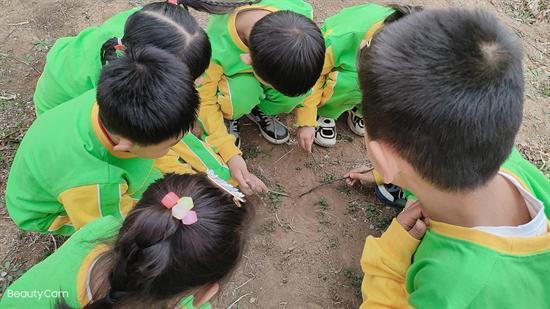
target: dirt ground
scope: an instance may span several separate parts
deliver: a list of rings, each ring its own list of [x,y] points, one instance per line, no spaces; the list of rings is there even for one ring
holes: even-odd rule
[[[270,145],[260,137],[256,128],[247,122],[243,127],[243,150],[253,170],[264,178],[273,190],[288,193],[292,198],[273,194],[254,199],[257,215],[248,249],[241,265],[232,278],[224,284],[223,290],[213,303],[215,308],[229,307],[252,308],[350,308],[359,306],[361,274],[359,260],[366,235],[380,235],[396,212],[377,203],[370,188],[355,188],[350,190],[337,181],[301,198],[296,196],[312,187],[338,178],[351,168],[368,162],[362,140],[351,133],[343,120],[338,121],[339,140],[336,147],[330,150],[318,148],[309,156],[299,150],[294,142],[281,146]],[[21,231],[13,224],[4,207],[4,189],[13,156],[26,130],[34,119],[32,96],[37,79],[40,75],[48,48],[57,38],[76,34],[83,28],[100,23],[117,12],[149,1],[103,0],[44,0],[38,1],[0,0],[0,142],[0,293],[26,269],[44,258],[59,246],[63,239]],[[520,150],[546,174],[550,175],[550,8],[544,0],[428,0],[411,3],[428,7],[483,7],[494,12],[521,37],[524,43],[527,91],[523,125],[517,143]],[[346,0],[312,0],[317,23],[345,7],[366,2]],[[203,23],[206,16],[197,14]]]

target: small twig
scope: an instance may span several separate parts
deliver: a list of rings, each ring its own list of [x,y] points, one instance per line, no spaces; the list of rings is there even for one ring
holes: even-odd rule
[[[18,97],[17,96],[16,94],[3,93],[3,95],[0,95],[0,100],[9,101],[14,100]]]
[[[291,150],[287,152],[287,153],[282,156],[271,165],[273,165],[277,164],[279,162],[288,155],[292,152],[293,152],[295,148],[291,148]]]
[[[247,284],[252,280],[255,279],[255,276],[251,277],[253,278],[250,278],[245,282],[234,289],[235,290],[237,290],[241,288]]]
[[[270,190],[268,191],[271,193],[277,195],[288,197],[290,197],[290,195],[286,193],[276,191]]]
[[[241,296],[230,305],[225,309],[229,309],[231,308],[241,300],[251,294],[253,293],[250,292],[248,293],[247,293]]]
[[[278,223],[281,227],[282,228],[284,229],[288,227],[291,230],[296,233],[302,233],[294,229],[294,227],[289,223],[287,223],[283,224],[281,220],[279,218],[277,213],[275,213],[275,216]]]
[[[22,21],[24,22],[14,23],[8,23],[7,26],[18,26],[25,25],[31,23],[28,21]]]
[[[53,234],[50,234],[51,237],[53,241],[54,245],[54,251],[56,251],[58,249],[56,240]]]
[[[341,178],[335,179],[324,183],[316,186],[305,192],[299,195],[300,198],[306,195],[311,193],[316,190],[322,187],[327,186],[336,182],[341,181],[346,179],[343,177]]]

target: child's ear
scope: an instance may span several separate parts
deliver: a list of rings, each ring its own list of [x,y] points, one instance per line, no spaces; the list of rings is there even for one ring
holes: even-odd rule
[[[205,304],[217,294],[219,290],[219,285],[216,281],[216,283],[211,284],[204,287],[200,289],[199,290],[198,292],[194,294],[194,297],[193,306],[198,308]]]
[[[385,183],[389,184],[393,182],[395,177],[399,171],[398,170],[396,162],[395,154],[392,148],[386,144],[375,141],[369,141],[366,137],[366,141],[370,159],[372,161],[378,172],[382,177]]]
[[[128,152],[132,149],[134,145],[133,144],[130,140],[123,138],[119,139],[121,140],[112,148],[116,151],[123,152]]]
[[[252,61],[251,57],[249,53],[245,53],[247,54],[242,54],[240,55],[241,61],[247,65],[252,65]]]

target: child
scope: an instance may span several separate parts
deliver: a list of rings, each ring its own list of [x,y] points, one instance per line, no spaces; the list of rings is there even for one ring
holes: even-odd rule
[[[274,116],[283,113],[287,113],[300,106],[306,93],[315,83],[321,72],[325,48],[320,29],[312,22],[312,7],[302,0],[262,0],[257,4],[238,8],[231,14],[211,17],[207,30],[213,47],[212,60],[199,91],[201,102],[199,118],[206,137],[206,142],[214,146],[241,186],[243,182],[242,178],[249,175],[246,165],[239,150],[240,142],[238,119],[246,115],[259,126],[262,134],[269,142],[276,144],[285,143],[289,138],[288,129]]]
[[[305,100],[303,106],[297,109],[297,117],[301,121],[297,133],[298,144],[305,150],[310,152],[313,142],[320,146],[331,147],[335,145],[337,136],[335,119],[347,111],[347,123],[352,132],[360,136],[364,136],[364,124],[359,107],[361,98],[357,75],[357,56],[360,49],[369,44],[376,33],[384,26],[409,14],[413,11],[420,10],[420,7],[398,6],[387,7],[372,3],[368,3],[343,9],[337,14],[325,20],[322,30],[324,34],[327,49],[324,67],[321,76],[314,87],[312,93]]]
[[[148,47],[138,50],[128,50],[127,55],[109,63],[102,71],[97,90],[93,89],[74,99],[55,108],[37,119],[27,132],[16,154],[9,176],[6,192],[7,211],[18,226],[26,230],[70,235],[76,230],[99,217],[110,215],[120,218],[125,216],[148,185],[161,176],[160,172],[190,173],[192,168],[178,161],[177,156],[165,156],[169,150],[193,125],[198,104],[198,97],[186,65],[170,53],[153,47]],[[153,165],[154,158],[162,158]]]
[[[37,114],[42,115],[47,111],[88,91],[97,87],[102,65],[115,59],[127,49],[143,46],[153,46],[174,54],[188,66],[192,79],[197,79],[206,69],[210,60],[211,48],[207,35],[187,9],[188,6],[198,10],[210,13],[222,13],[244,3],[238,2],[227,2],[221,7],[197,0],[180,0],[153,3],[117,14],[100,26],[86,29],[74,37],[68,37],[59,39],[48,54],[44,72],[38,82],[34,97]],[[225,179],[230,178],[230,172],[227,168],[208,146],[191,134],[186,134],[180,143],[176,144],[173,149],[181,158],[195,169],[202,172],[211,169]]]
[[[422,210],[417,209],[396,220],[380,238],[367,237],[361,262],[365,275],[362,288],[364,300],[362,308],[394,307],[437,308],[546,308],[550,303],[550,234],[549,227],[550,183],[535,167],[522,158],[512,147],[522,119],[524,87],[521,47],[518,38],[492,15],[484,11],[448,9],[427,11],[412,15],[386,27],[374,38],[369,51],[360,54],[359,74],[366,128],[366,142],[369,156],[385,181],[410,189],[422,204]],[[427,223],[430,227],[419,242]]]
[[[248,205],[236,204],[235,198],[203,175],[176,175],[172,174],[152,184],[144,193],[142,198],[123,223],[110,215],[96,220],[74,234],[68,241],[49,257],[29,270],[6,290],[0,303],[0,307],[29,308],[51,308],[60,299],[66,307],[79,308],[109,308],[121,305],[131,308],[139,307],[158,308],[211,308],[207,301],[215,295],[219,288],[218,282],[229,275],[241,258],[247,231],[254,209]],[[31,292],[42,293],[42,297],[17,297]]]

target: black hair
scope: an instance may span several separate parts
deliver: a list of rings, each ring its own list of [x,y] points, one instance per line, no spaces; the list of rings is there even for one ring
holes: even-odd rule
[[[443,10],[429,10],[408,16],[383,28],[374,39],[368,52],[364,50],[360,54],[359,75],[363,98],[364,115],[368,137],[372,140],[379,140],[393,147],[397,153],[412,165],[421,176],[440,189],[452,191],[471,190],[483,185],[493,177],[510,153],[522,119],[524,84],[522,68],[522,50],[518,38],[491,14],[482,10],[447,9]]]
[[[284,10],[268,14],[255,23],[251,31],[248,42],[253,68],[256,74],[275,89],[285,95],[293,97],[305,94],[315,83],[319,77],[323,68],[325,53],[325,43],[321,31],[315,23],[306,17],[291,11]]]
[[[124,221],[113,247],[98,260],[97,267],[105,268],[103,279],[98,280],[101,286],[97,291],[93,291],[95,301],[89,304],[84,308],[108,308],[122,304],[128,305],[137,304],[160,308],[162,304],[191,292],[195,289],[215,283],[227,277],[238,264],[242,255],[247,234],[246,232],[255,211],[251,205],[243,204],[240,208],[235,204],[233,197],[215,185],[205,175],[183,175],[169,174],[152,184],[144,193],[142,198]],[[168,192],[173,192],[180,197],[191,197],[193,202],[198,221],[191,225],[186,225],[172,216],[171,211],[160,202]]]
[[[125,24],[124,35],[121,41],[126,48],[134,48],[150,45],[167,51],[175,55],[188,65],[193,80],[199,77],[208,67],[211,55],[211,46],[206,33],[190,13],[188,7],[211,14],[220,14],[227,13],[235,7],[258,2],[260,0],[231,2],[225,1],[193,0],[178,0],[178,6],[167,2],[157,2],[145,5],[142,9],[131,15]],[[117,58],[115,46],[119,43],[117,38],[111,38],[102,45],[101,52],[101,60],[103,64]]]
[[[158,144],[171,138],[176,138],[187,132],[193,127],[196,117],[199,101],[192,78],[185,64],[170,53],[154,47],[146,47],[141,49],[129,49],[125,55],[105,65],[100,76],[97,92],[97,100],[99,107],[99,116],[105,129],[110,132],[126,138],[137,144],[144,146]]]

